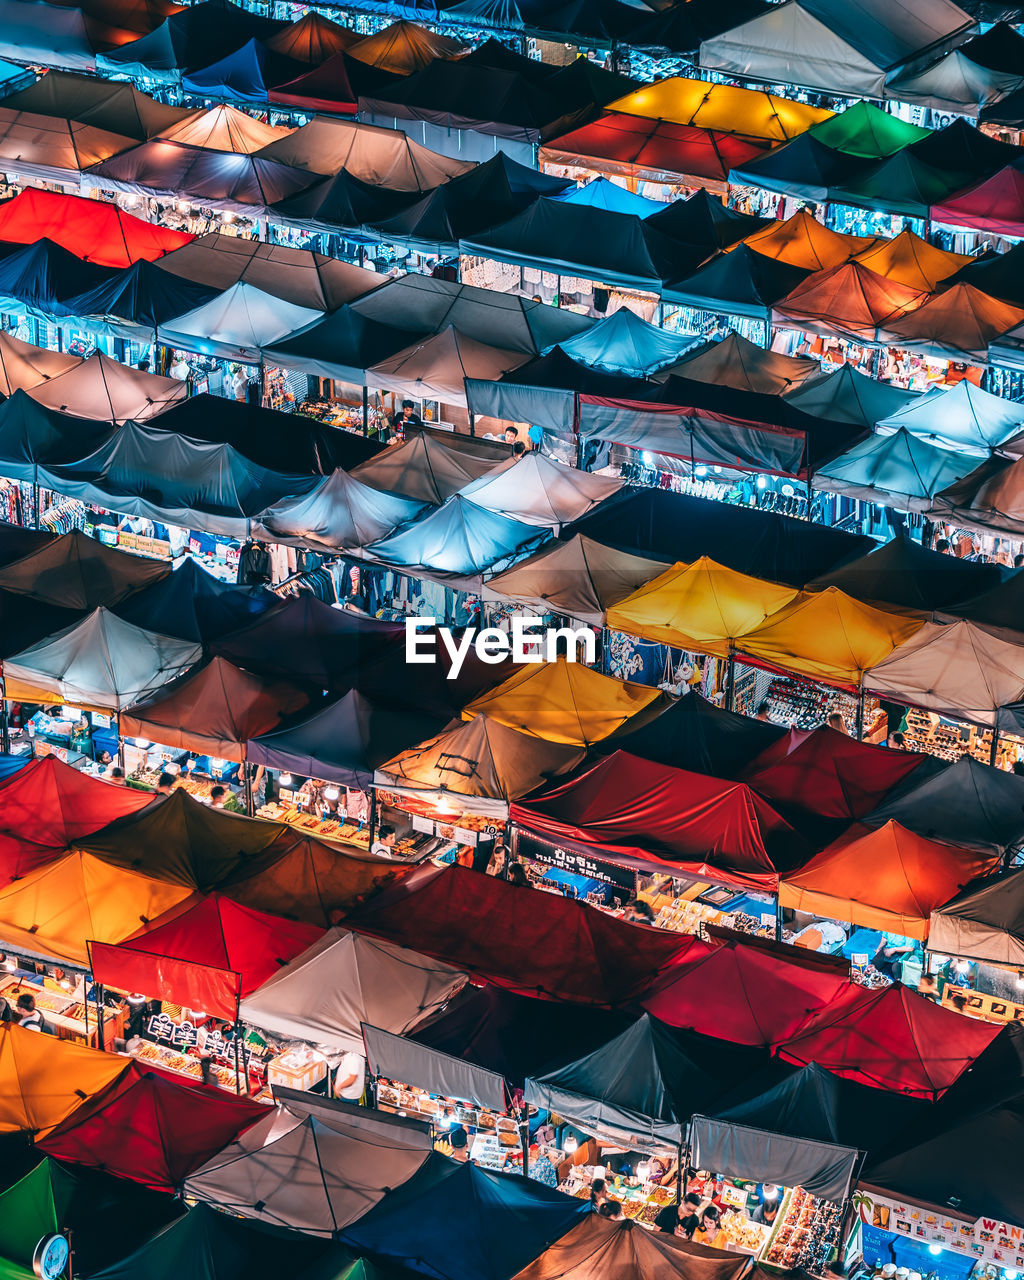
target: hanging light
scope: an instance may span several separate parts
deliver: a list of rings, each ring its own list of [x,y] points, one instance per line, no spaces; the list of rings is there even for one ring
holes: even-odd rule
[[[339,799],[340,793],[338,786],[330,786],[325,788],[323,794],[325,799],[329,801],[334,801]]]
[[[929,1247],[929,1253],[934,1256],[939,1256],[942,1251],[941,1246],[932,1243]]]
[[[650,1177],[651,1169],[650,1162],[646,1160],[639,1162],[636,1168],[636,1175],[641,1183],[646,1183]]]
[[[165,762],[165,771],[173,776],[177,776],[180,772],[180,767],[178,763],[174,762]]]
[[[564,1139],[563,1150],[566,1155],[572,1155],[578,1150],[578,1141],[574,1134],[571,1133]]]
[[[281,786],[289,788],[293,787],[294,779],[290,773],[281,773],[279,776],[279,782]]]
[[[15,972],[17,968],[17,961],[12,957],[9,956],[4,959],[3,964],[4,969],[8,972]]]
[[[968,973],[970,966],[968,961],[963,959],[959,959],[954,962],[953,967],[955,972],[962,974]]]
[[[446,791],[442,787],[440,798],[437,807],[438,813],[452,815],[456,814],[460,811],[455,804],[449,799]]]

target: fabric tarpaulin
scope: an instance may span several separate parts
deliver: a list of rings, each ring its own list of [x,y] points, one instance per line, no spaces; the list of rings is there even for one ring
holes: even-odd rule
[[[501,1075],[386,1031],[364,1024],[362,1030],[368,1068],[374,1076],[403,1081],[413,1081],[419,1086],[448,1098],[458,1099],[502,1113],[508,1108],[508,1091]]]

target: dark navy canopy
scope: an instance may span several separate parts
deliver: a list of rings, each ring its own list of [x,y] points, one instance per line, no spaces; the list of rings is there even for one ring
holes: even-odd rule
[[[243,626],[278,603],[280,598],[261,588],[238,587],[223,582],[207,572],[191,558],[186,558],[180,566],[159,582],[129,597],[113,610],[123,619],[147,630],[205,644]]]

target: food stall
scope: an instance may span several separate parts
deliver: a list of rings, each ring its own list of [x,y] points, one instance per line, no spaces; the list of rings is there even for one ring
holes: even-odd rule
[[[270,820],[287,823],[319,839],[343,845],[365,853],[369,850],[371,839],[370,819],[372,806],[370,796],[363,790],[313,778],[300,779],[287,772],[277,774],[277,788],[275,797],[257,810],[257,816]]]
[[[102,1032],[99,1024],[100,1006],[86,974],[65,968],[7,954],[0,969],[0,994],[13,1009],[20,995],[27,994],[34,997],[37,1007],[57,1037],[95,1048],[112,1046],[114,1039],[122,1034],[123,1011],[104,1007]]]

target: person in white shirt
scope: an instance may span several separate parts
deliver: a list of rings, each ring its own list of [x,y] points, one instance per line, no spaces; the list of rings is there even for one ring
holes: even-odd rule
[[[346,1101],[357,1102],[362,1098],[365,1086],[365,1060],[363,1056],[353,1051],[345,1052],[335,1073],[334,1082],[334,1092],[336,1097]]]
[[[396,858],[395,850],[396,832],[392,826],[383,825],[379,830],[377,840],[371,845],[371,853],[376,856],[387,858]]]

